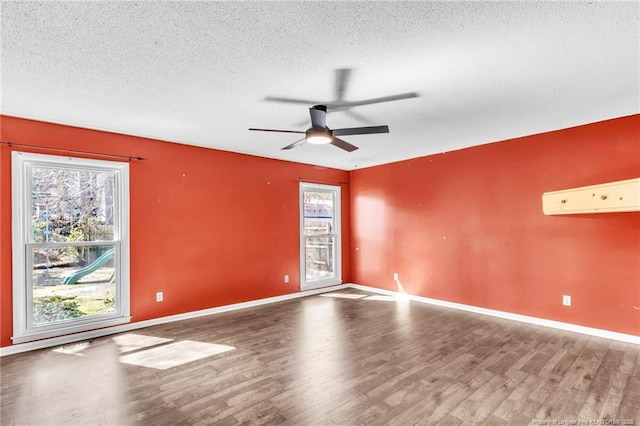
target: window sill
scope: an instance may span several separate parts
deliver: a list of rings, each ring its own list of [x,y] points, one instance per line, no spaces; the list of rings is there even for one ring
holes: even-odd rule
[[[94,330],[96,329],[118,325],[125,324],[131,322],[131,317],[128,316],[111,318],[62,328],[56,328],[55,330],[39,331],[32,332],[12,337],[13,344],[19,344],[44,339],[58,337],[65,335]]]
[[[301,286],[300,291],[312,290],[325,287],[333,286],[342,284],[342,280],[338,279],[329,279],[331,280],[316,281],[318,282],[308,283],[307,285]]]

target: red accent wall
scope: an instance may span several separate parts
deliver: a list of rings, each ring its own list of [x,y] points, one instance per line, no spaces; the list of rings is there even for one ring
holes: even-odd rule
[[[131,310],[133,322],[296,292],[299,286],[299,178],[333,183],[348,182],[349,172],[110,133],[4,116],[0,116],[0,136],[2,141],[50,147],[145,157],[144,161],[132,161],[130,165]],[[12,326],[11,227],[11,147],[0,145],[0,346],[11,345]],[[349,185],[342,185],[342,223],[344,235],[350,236]],[[350,281],[349,240],[344,238],[342,251],[343,281]],[[164,303],[155,302],[156,291],[164,291]],[[19,150],[55,154],[51,151],[15,147]],[[287,285],[282,281],[286,273],[291,277]]]
[[[639,212],[552,216],[543,216],[541,198],[542,192],[640,177],[640,115],[627,117],[354,171],[351,175],[352,282],[392,290],[399,290],[392,273],[397,272],[402,286],[410,294],[640,336],[640,216]],[[572,307],[562,307],[562,294],[572,295]]]

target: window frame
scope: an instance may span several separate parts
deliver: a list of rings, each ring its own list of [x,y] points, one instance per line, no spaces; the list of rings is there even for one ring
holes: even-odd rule
[[[12,155],[12,277],[13,343],[15,344],[96,329],[130,322],[130,264],[129,219],[129,163],[73,157],[14,151]],[[115,208],[114,213],[117,217],[113,241],[95,241],[83,243],[57,243],[61,246],[86,245],[114,245],[116,249],[116,312],[37,326],[33,324],[32,278],[28,278],[32,268],[31,248],[43,245],[33,240],[31,220],[31,169],[35,166],[74,169],[82,169],[114,173]]]
[[[341,187],[338,185],[319,184],[307,182],[300,182],[299,189],[299,214],[300,254],[300,289],[301,291],[342,284],[342,264],[341,247],[342,243],[341,224]],[[307,282],[306,277],[306,241],[307,237],[317,237],[322,235],[305,235],[304,216],[305,212],[304,195],[305,191],[326,192],[333,193],[334,197],[332,234],[325,234],[334,236],[333,250],[334,268],[334,276],[324,279]]]

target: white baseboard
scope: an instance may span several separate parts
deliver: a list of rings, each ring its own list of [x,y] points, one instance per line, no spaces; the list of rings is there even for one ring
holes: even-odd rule
[[[350,288],[396,297],[401,293],[352,283],[338,285],[239,303],[163,317],[64,336],[8,346],[0,348],[0,357],[35,350],[42,349],[134,330],[151,326],[253,307],[329,292]],[[416,302],[439,306],[532,324],[630,343],[640,345],[640,336],[631,335],[528,316],[429,298],[411,295],[403,295]]]
[[[556,321],[501,311],[484,308],[452,302],[418,296],[402,294],[402,296],[417,302],[476,313],[531,324],[584,334],[629,343],[640,345],[640,336],[621,333]],[[397,297],[402,293],[356,284],[347,284],[351,288],[358,289],[375,293]]]
[[[76,342],[134,330],[151,326],[226,312],[294,299],[348,288],[346,284],[302,291],[295,293],[261,299],[190,312],[163,317],[105,328],[63,336],[14,345],[0,348],[0,357],[24,352],[58,346]]]

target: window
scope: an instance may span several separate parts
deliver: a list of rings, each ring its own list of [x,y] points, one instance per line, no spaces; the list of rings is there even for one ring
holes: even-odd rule
[[[12,158],[13,247],[13,294],[14,344],[129,322],[129,246],[128,163],[115,162],[15,152]]]
[[[340,249],[341,245],[340,222],[340,187],[334,186],[305,183],[300,183],[301,257],[301,289],[303,290],[341,283],[341,260]]]

